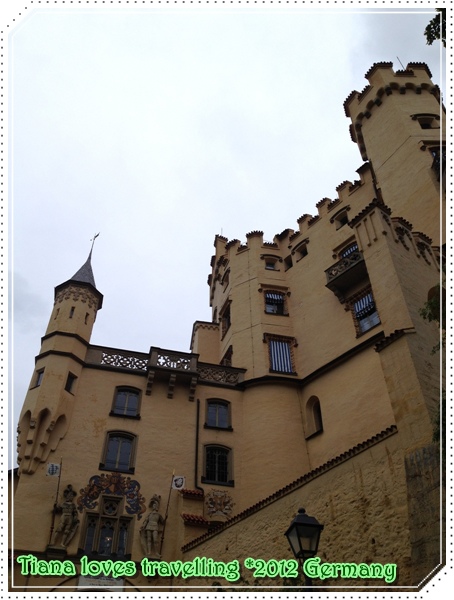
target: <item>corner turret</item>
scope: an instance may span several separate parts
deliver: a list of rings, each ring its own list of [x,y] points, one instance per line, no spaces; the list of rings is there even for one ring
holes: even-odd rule
[[[70,279],[55,288],[54,305],[46,332],[42,339],[40,352],[36,359],[35,369],[19,420],[18,433],[18,460],[20,473],[32,474],[47,460],[51,451],[55,451],[60,441],[67,432],[72,416],[75,394],[86,356],[97,311],[102,307],[103,295],[97,290],[91,265],[92,250],[87,261]]]

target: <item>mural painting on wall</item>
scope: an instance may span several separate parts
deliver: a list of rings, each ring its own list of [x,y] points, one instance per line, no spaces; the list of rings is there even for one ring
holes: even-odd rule
[[[213,489],[206,495],[206,503],[208,515],[213,518],[221,516],[224,517],[229,517],[233,509],[234,503],[232,498],[227,492]]]
[[[125,497],[126,505],[126,512],[131,515],[136,514],[139,521],[146,509],[145,499],[140,492],[140,485],[138,481],[133,480],[129,477],[125,477],[119,473],[114,472],[109,474],[94,475],[89,479],[89,483],[84,488],[80,490],[80,495],[77,502],[80,513],[84,509],[94,509],[98,504],[97,500],[101,494],[111,494]]]

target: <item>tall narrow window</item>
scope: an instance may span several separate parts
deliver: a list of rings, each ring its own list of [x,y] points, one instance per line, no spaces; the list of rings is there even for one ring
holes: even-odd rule
[[[120,432],[109,432],[107,436],[102,463],[101,461],[99,469],[132,473],[134,472],[133,460],[134,456],[135,437],[131,434]]]
[[[226,366],[232,366],[233,348],[231,344],[225,353],[220,363],[221,365]]]
[[[295,374],[293,359],[293,347],[295,344],[295,339],[282,336],[277,336],[269,334],[265,334],[264,341],[268,343],[269,360],[270,366],[270,371],[274,372],[291,374]]]
[[[353,301],[353,311],[358,334],[364,333],[381,322],[378,314],[373,296],[371,291],[367,291]]]
[[[41,385],[43,378],[44,373],[44,369],[40,369],[42,370],[37,371],[36,376],[34,387],[37,387]]]
[[[74,389],[74,385],[77,378],[74,374],[70,373],[68,373],[67,380],[65,386],[65,390],[71,393],[73,393]]]
[[[110,414],[114,416],[135,417],[139,417],[139,409],[140,391],[133,388],[117,388],[115,394],[114,402],[112,410]]]
[[[321,408],[319,399],[315,396],[311,396],[306,404],[306,429],[307,427],[306,435],[306,439],[318,433],[323,432],[323,426]]]
[[[229,300],[223,308],[220,314],[221,329],[221,333],[222,339],[226,334],[231,325],[231,313],[230,302]]]
[[[130,527],[132,520],[131,518],[122,516],[122,499],[117,497],[102,496],[99,513],[88,513],[85,521],[84,528],[82,532],[83,548],[85,553],[89,555],[95,554],[105,557],[111,557],[109,556],[124,558],[128,553],[130,545]]]
[[[69,315],[69,318],[72,318],[74,314],[75,310],[75,307],[71,307]]]
[[[231,477],[231,451],[229,448],[221,446],[210,445],[205,447],[205,476],[201,478],[203,482],[227,485],[233,485],[233,481]]]
[[[230,424],[230,418],[229,403],[222,400],[215,399],[207,401],[207,407],[206,426],[211,427],[225,429],[231,429]]]

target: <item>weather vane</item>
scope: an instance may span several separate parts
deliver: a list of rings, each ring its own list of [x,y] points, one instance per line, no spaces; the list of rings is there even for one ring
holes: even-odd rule
[[[100,234],[100,232],[96,234],[95,234],[93,238],[89,241],[92,241],[91,251],[92,251],[94,244],[94,243],[96,239]]]

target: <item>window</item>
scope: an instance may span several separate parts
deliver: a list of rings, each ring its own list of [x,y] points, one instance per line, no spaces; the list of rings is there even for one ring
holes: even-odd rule
[[[225,336],[231,324],[231,319],[230,302],[229,300],[223,308],[220,314],[221,330],[221,334],[222,338]]]
[[[230,269],[228,269],[224,274],[222,278],[221,284],[222,284],[224,291],[228,287],[230,278]]]
[[[358,246],[356,242],[354,242],[345,247],[339,254],[339,258],[343,258],[347,257],[353,253],[359,251]]]
[[[323,424],[322,419],[321,408],[319,399],[315,396],[311,396],[306,404],[306,420],[307,432],[306,438],[312,437],[315,434],[323,432]]]
[[[232,429],[230,425],[230,407],[228,402],[222,400],[214,399],[207,401],[206,427],[211,427],[223,429]]]
[[[202,477],[202,482],[226,485],[233,485],[233,481],[231,478],[231,451],[229,448],[221,446],[210,445],[205,447],[205,477]]]
[[[38,387],[41,385],[43,378],[44,373],[44,369],[40,369],[42,370],[37,371],[36,376],[35,383],[33,387]]]
[[[278,336],[267,334],[265,334],[264,339],[268,344],[270,371],[275,372],[291,374],[295,374],[293,364],[293,348],[296,344],[294,338],[289,338],[282,336]]]
[[[440,176],[443,177],[445,173],[446,157],[446,150],[444,146],[440,147],[431,148],[430,151],[433,158],[432,166],[432,170],[436,173],[438,182],[440,180]]]
[[[300,244],[295,248],[295,252],[297,256],[297,261],[301,260],[303,258],[308,255],[308,253],[307,242],[305,242]]]
[[[285,294],[281,292],[273,291],[266,291],[264,296],[265,298],[265,312],[269,314],[283,315],[287,314],[285,304]]]
[[[373,297],[372,292],[368,291],[360,296],[353,300],[352,306],[358,335],[364,333],[380,323],[379,317]]]
[[[330,218],[330,222],[335,224],[336,230],[338,230],[344,226],[349,223],[348,212],[350,208],[349,204],[339,210]]]
[[[75,310],[75,307],[71,307],[70,311],[69,318],[72,318],[74,314]]]
[[[231,344],[225,353],[224,356],[221,361],[220,364],[224,366],[232,366],[233,348]]]
[[[285,271],[286,271],[289,269],[293,266],[293,261],[291,255],[289,255],[284,259]]]
[[[134,468],[133,464],[136,437],[131,434],[124,432],[109,432],[107,436],[102,462],[100,463],[99,468],[105,470],[117,471],[129,473],[134,473]]]
[[[339,229],[345,225],[348,224],[348,216],[347,211],[343,211],[335,220],[336,224],[336,229]]]
[[[122,509],[123,499],[118,497],[103,495],[100,504],[100,513],[87,513],[84,528],[82,535],[83,544],[83,550],[89,555],[112,556],[122,558],[127,556],[130,546],[130,526],[133,519],[122,516]]]
[[[119,416],[140,418],[139,411],[140,391],[132,388],[117,388],[115,394],[114,402],[112,410],[110,414],[112,416]]]
[[[430,113],[423,113],[419,114],[412,115],[412,120],[417,120],[422,130],[423,129],[439,129],[440,125],[439,121],[440,117],[439,115]]]
[[[68,392],[73,393],[74,384],[77,379],[77,378],[74,374],[70,373],[68,373],[67,380],[65,386],[65,390]]]
[[[264,260],[265,264],[265,269],[270,270],[279,270],[279,265],[277,263],[282,262],[282,258],[280,256],[272,254],[263,254],[259,256],[261,260]]]

